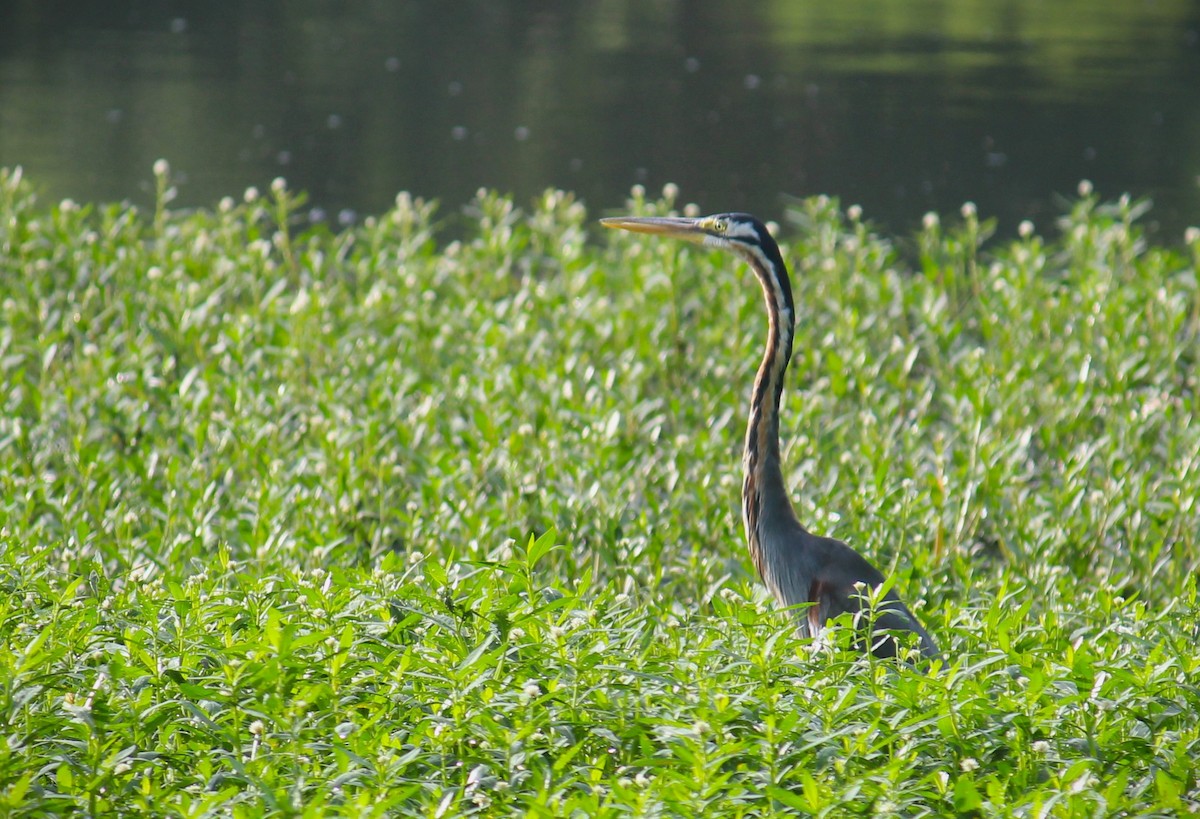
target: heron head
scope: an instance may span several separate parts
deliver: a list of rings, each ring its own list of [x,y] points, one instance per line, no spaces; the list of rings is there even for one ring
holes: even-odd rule
[[[753,249],[762,250],[775,244],[764,224],[754,216],[746,213],[724,213],[696,218],[672,217],[613,217],[601,219],[601,224],[608,228],[680,239],[698,244],[738,251],[744,254]]]

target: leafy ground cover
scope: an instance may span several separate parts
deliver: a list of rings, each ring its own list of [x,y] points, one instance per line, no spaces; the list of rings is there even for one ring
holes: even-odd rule
[[[782,427],[798,511],[813,529],[850,540],[887,571],[949,658],[937,673],[857,656],[843,628],[817,644],[798,639],[752,578],[737,513],[744,406],[764,335],[761,297],[748,273],[722,254],[598,232],[581,204],[556,191],[525,209],[485,191],[458,216],[402,194],[391,211],[349,229],[295,228],[302,199],[281,184],[196,212],[171,211],[168,169],[157,167],[158,207],[42,204],[16,170],[0,174],[0,379],[0,796],[5,814],[300,815],[764,816],[777,813],[1031,816],[1170,815],[1200,810],[1200,627],[1195,576],[1200,565],[1197,235],[1173,247],[1150,244],[1136,223],[1144,205],[1081,193],[1057,226],[999,241],[969,206],[906,239],[878,235],[857,211],[821,197],[795,205],[779,229],[801,314]],[[672,190],[654,202],[635,190],[630,211],[657,214],[677,207]]]

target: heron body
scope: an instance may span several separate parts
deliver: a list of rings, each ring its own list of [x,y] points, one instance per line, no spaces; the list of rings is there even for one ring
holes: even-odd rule
[[[830,619],[844,613],[865,617],[865,639],[859,642],[878,656],[894,656],[899,648],[890,632],[905,631],[917,634],[922,655],[935,658],[939,652],[933,640],[892,589],[871,607],[866,590],[879,588],[885,578],[869,561],[843,542],[807,532],[796,515],[783,478],[779,438],[779,405],[793,344],[795,309],[789,275],[778,246],[763,223],[750,214],[730,213],[693,219],[672,217],[615,217],[601,220],[605,227],[672,237],[732,251],[749,263],[763,291],[768,317],[768,338],[752,391],[743,462],[742,510],[749,552],[759,576],[783,607],[798,607],[800,633],[815,637]]]

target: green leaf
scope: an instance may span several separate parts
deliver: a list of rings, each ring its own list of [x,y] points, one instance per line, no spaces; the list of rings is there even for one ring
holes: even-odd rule
[[[5,800],[10,807],[20,807],[24,801],[25,796],[32,781],[33,773],[31,770],[8,785]]]
[[[953,801],[955,810],[961,813],[965,813],[977,811],[982,807],[983,800],[973,780],[965,776],[959,776],[955,783]]]
[[[526,549],[528,566],[532,569],[545,555],[557,547],[555,544],[555,539],[557,535],[555,529],[549,529],[540,536],[534,539],[531,534],[530,543]]]
[[[1169,808],[1177,808],[1181,806],[1181,801],[1180,797],[1181,791],[1179,784],[1168,772],[1159,768],[1155,773],[1154,780],[1158,800]]]

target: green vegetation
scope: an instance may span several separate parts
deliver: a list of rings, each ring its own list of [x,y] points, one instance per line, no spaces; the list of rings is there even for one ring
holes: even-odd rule
[[[402,195],[392,211],[340,233],[289,228],[300,198],[281,187],[206,211],[172,212],[166,167],[158,168],[158,209],[40,204],[16,172],[0,175],[0,731],[0,811],[8,815],[62,814],[692,816],[770,815],[774,812],[1031,815],[1172,814],[1200,809],[1200,631],[1195,576],[1200,563],[1200,428],[1196,424],[1200,239],[1181,249],[1148,246],[1135,223],[1142,206],[1081,196],[1055,236],[991,241],[972,208],[897,243],[822,198],[798,205],[781,229],[801,314],[782,430],[799,513],[816,529],[854,542],[886,571],[945,650],[950,664],[935,675],[854,654],[845,627],[817,645],[797,639],[750,574],[737,512],[743,411],[764,333],[760,292],[744,268],[700,248],[600,233],[571,196],[551,192],[527,211],[485,192],[456,220]],[[632,212],[663,212],[675,203],[634,198]]]

